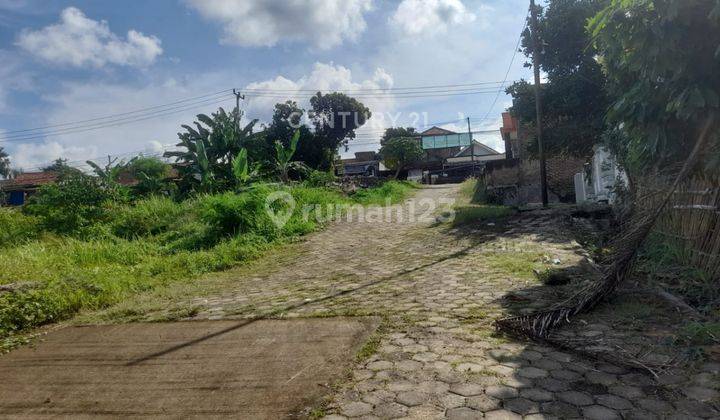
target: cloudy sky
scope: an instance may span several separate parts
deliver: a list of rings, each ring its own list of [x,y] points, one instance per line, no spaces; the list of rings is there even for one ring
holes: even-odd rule
[[[156,153],[175,143],[181,124],[191,122],[195,114],[234,106],[233,87],[247,95],[242,105],[247,117],[267,121],[275,103],[293,98],[306,107],[312,91],[346,91],[370,107],[373,117],[360,131],[349,152],[375,149],[383,127],[402,125],[422,129],[434,124],[467,131],[467,123],[459,118],[471,117],[473,132],[499,128],[500,113],[511,101],[498,87],[506,74],[527,12],[527,0],[202,0],[100,1],[0,0],[0,146],[10,153],[14,165],[29,170],[60,157],[79,162],[107,154]],[[531,76],[519,53],[510,69],[508,81]],[[477,138],[500,151],[499,135],[478,133]]]

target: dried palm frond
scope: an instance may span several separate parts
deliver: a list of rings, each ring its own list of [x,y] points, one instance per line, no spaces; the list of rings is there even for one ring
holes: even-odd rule
[[[614,241],[613,252],[610,265],[602,269],[602,278],[551,309],[530,314],[496,320],[495,325],[499,331],[525,336],[536,339],[546,340],[550,331],[560,323],[569,322],[571,317],[590,310],[614,292],[617,287],[628,275],[638,251],[680,183],[686,179],[697,163],[698,159],[708,142],[710,132],[715,122],[714,116],[710,116],[703,127],[692,151],[684,163],[679,173],[664,195],[657,208],[645,213],[639,213],[630,219],[632,223],[627,224],[622,235]]]

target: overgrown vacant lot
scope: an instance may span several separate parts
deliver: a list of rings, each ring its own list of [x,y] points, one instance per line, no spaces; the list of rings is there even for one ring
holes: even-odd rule
[[[70,233],[58,232],[57,225],[67,221],[67,215],[54,214],[39,216],[27,215],[15,210],[0,209],[0,248],[0,284],[10,285],[0,295],[0,338],[10,336],[25,329],[66,318],[83,309],[97,309],[119,302],[131,295],[175,282],[189,282],[204,273],[221,270],[252,260],[272,247],[321,228],[322,222],[302,216],[305,205],[377,205],[400,202],[413,191],[413,187],[406,183],[388,182],[380,187],[362,190],[350,197],[333,188],[260,184],[244,192],[203,195],[181,202],[159,197],[140,200],[133,204],[107,204],[96,221]],[[265,210],[267,196],[281,189],[291,194],[296,203],[289,220],[282,228],[275,225]],[[275,207],[287,205],[276,201]]]

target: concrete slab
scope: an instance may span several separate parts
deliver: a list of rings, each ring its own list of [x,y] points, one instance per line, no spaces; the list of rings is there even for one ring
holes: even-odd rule
[[[150,416],[155,417],[226,417],[264,419],[286,417],[300,411],[307,403],[327,393],[325,385],[335,379],[353,362],[355,353],[379,323],[374,318],[327,318],[313,319],[242,321],[214,321],[70,327],[51,333],[35,347],[20,348],[0,358],[0,416],[13,418]]]

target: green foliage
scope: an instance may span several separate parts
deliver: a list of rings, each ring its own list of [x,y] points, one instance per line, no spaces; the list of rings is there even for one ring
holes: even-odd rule
[[[680,331],[676,339],[681,343],[692,345],[707,345],[720,344],[720,322],[693,322],[684,326]]]
[[[337,180],[337,178],[332,171],[308,170],[304,182],[307,186],[316,187],[327,187],[333,185]]]
[[[352,197],[355,202],[362,205],[375,205],[398,204],[405,200],[411,193],[417,189],[417,186],[409,182],[403,181],[388,181],[377,187],[358,190]]]
[[[124,201],[123,190],[105,188],[99,178],[78,173],[70,172],[62,176],[57,183],[42,186],[37,193],[28,200],[28,204],[23,209],[25,213],[39,218],[44,229],[61,234],[80,234],[92,225],[107,219],[108,215],[105,204],[110,201]]]
[[[170,165],[156,158],[143,156],[142,155],[134,158],[129,161],[126,166],[127,173],[137,182],[132,188],[133,194],[138,197],[142,197],[159,194],[166,195],[172,195],[175,191],[177,187],[173,182],[168,179],[171,175],[172,169]]]
[[[710,312],[717,309],[720,304],[720,290],[717,286],[717,280],[713,278],[702,270],[692,267],[693,253],[677,241],[666,238],[658,234],[653,234],[646,241],[640,251],[638,261],[638,271],[647,275],[650,280],[669,290],[674,294],[681,296],[690,305],[703,312]]]
[[[597,53],[585,28],[587,22],[602,6],[604,0],[550,0],[546,8],[539,7],[538,35],[542,46],[539,59],[541,68],[548,76],[548,81],[540,88],[543,108],[544,146],[549,155],[567,153],[575,156],[586,157],[592,154],[592,146],[598,143],[605,128],[604,116],[608,105],[608,99],[604,89],[605,77],[595,57]],[[535,96],[534,85],[520,80],[506,90],[513,98],[513,105],[510,110],[533,134],[536,121]],[[527,57],[532,57],[532,32],[528,29],[523,33],[522,48]],[[537,153],[537,143],[533,142],[528,150],[533,154]]]
[[[382,158],[385,165],[389,168],[395,170],[395,178],[397,178],[402,170],[408,165],[418,161],[424,156],[424,152],[420,144],[416,139],[408,137],[401,137],[388,140],[381,148],[379,153]]]
[[[385,130],[380,142],[382,146],[383,145],[392,139],[397,138],[408,138],[413,137],[418,135],[414,127],[390,127]]]
[[[134,205],[120,205],[111,207],[107,210],[112,213],[111,229],[114,235],[127,239],[133,239],[155,235],[168,231],[172,227],[178,224],[187,212],[188,205],[184,203],[177,203],[166,197],[156,196],[137,201]]]
[[[25,215],[15,209],[0,208],[0,247],[5,247],[20,244],[35,239],[41,230],[38,224],[38,219],[32,216]]]
[[[470,205],[468,206],[457,206],[455,209],[455,217],[453,223],[454,226],[460,226],[470,224],[485,222],[491,222],[502,220],[512,216],[515,212],[511,207],[492,205]]]
[[[182,179],[181,187],[184,193],[192,190],[202,192],[223,191],[232,188],[236,182],[233,170],[233,160],[248,141],[258,135],[252,133],[257,120],[252,121],[241,129],[236,125],[242,116],[238,108],[229,114],[221,108],[210,116],[203,114],[198,115],[194,128],[184,124],[185,133],[178,133],[180,141],[177,145],[185,150],[165,152],[165,157],[173,157],[183,164],[179,168]]]
[[[626,142],[627,156],[626,160],[632,175],[641,173],[649,168],[662,168],[685,159],[697,138],[700,128],[711,114],[717,115],[720,104],[720,24],[720,2],[713,0],[613,0],[590,21],[589,27],[608,77],[608,89],[615,99],[607,118],[613,126],[622,126],[627,135]],[[720,167],[718,137],[716,133],[713,144],[706,152],[706,169]]]
[[[296,150],[295,159],[303,162],[308,166],[315,169],[326,169],[330,167],[334,151],[327,148],[321,140],[317,138],[307,126],[302,123],[302,119],[305,114],[305,110],[301,108],[293,101],[286,101],[275,105],[274,112],[271,123],[265,132],[265,136],[267,148],[266,156],[262,161],[273,161],[275,153],[273,141],[280,140],[284,147],[288,147],[295,132],[299,130],[299,141]]]
[[[322,166],[318,166],[314,169],[329,169],[339,148],[347,146],[349,140],[355,138],[355,130],[361,127],[371,116],[370,109],[357,100],[342,93],[336,92],[324,95],[319,92],[309,100],[312,107],[310,118],[314,127],[315,141],[325,154],[325,161]]]
[[[290,171],[293,170],[304,172],[307,170],[307,166],[303,163],[299,161],[293,161],[292,159],[296,152],[299,139],[300,139],[300,130],[296,130],[293,135],[288,146],[284,146],[280,140],[275,141],[275,157],[273,163],[275,172],[277,173],[281,182],[287,183],[290,179]]]
[[[197,201],[199,219],[213,228],[217,235],[232,236],[239,234],[253,232],[271,239],[277,238],[278,232],[265,210],[266,197],[274,190],[270,187],[261,185],[239,194],[230,192],[219,194],[202,196]]]

